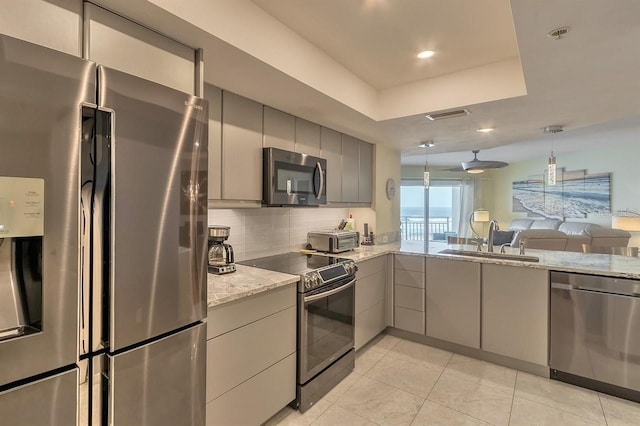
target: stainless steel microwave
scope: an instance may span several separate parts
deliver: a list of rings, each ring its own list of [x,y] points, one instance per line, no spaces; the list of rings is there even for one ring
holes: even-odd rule
[[[263,204],[270,206],[314,206],[326,204],[326,172],[327,160],[304,154],[292,152],[275,148],[263,148]]]

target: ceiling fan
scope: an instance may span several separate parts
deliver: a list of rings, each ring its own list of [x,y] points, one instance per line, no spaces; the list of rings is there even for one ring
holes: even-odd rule
[[[477,157],[479,150],[471,150],[474,155],[474,159],[468,162],[462,162],[461,164],[462,170],[471,173],[483,173],[487,169],[496,169],[505,167],[509,165],[508,163],[499,161],[490,161],[478,160]]]

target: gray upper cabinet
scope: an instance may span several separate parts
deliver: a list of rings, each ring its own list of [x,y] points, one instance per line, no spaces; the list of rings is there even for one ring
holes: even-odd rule
[[[342,171],[342,202],[359,202],[359,141],[356,139],[348,135],[342,134],[342,162],[343,166]]]
[[[334,130],[325,127],[321,127],[320,132],[320,138],[321,144],[320,157],[327,159],[327,202],[342,202],[342,147],[341,134]]]
[[[42,0],[32,1],[1,1],[0,25],[1,33],[16,38],[76,56],[81,56],[81,48],[83,16],[83,1],[48,1]]]
[[[260,201],[262,197],[262,166],[263,126],[263,106],[256,102],[226,91],[223,92],[222,149],[222,198],[226,200],[247,200]]]
[[[221,199],[221,192],[222,188],[221,184],[222,162],[222,90],[216,87],[206,84],[204,87],[204,98],[208,100],[209,104],[209,121],[208,119],[209,132],[208,181],[208,199],[213,200],[217,200]]]
[[[87,28],[88,40],[84,47],[85,58],[102,65],[170,87],[183,92],[193,94],[195,87],[195,50],[161,35],[157,32],[141,26],[136,23],[88,2],[84,2],[85,6],[84,17],[84,24]],[[50,3],[58,4],[63,3],[74,3],[67,1],[63,2],[55,1]],[[55,14],[46,21],[54,22]],[[21,4],[34,2],[20,2]]]
[[[320,126],[316,124],[296,117],[295,122],[295,152],[301,153],[318,157],[320,156],[320,143],[321,135]]]
[[[294,144],[296,133],[296,118],[291,115],[266,106],[264,106],[264,124],[263,147],[272,147],[294,152]]]
[[[359,140],[359,173],[358,200],[359,202],[368,203],[372,203],[372,173],[373,151],[373,145]]]

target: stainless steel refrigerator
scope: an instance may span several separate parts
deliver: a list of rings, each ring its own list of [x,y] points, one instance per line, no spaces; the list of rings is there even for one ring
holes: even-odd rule
[[[207,101],[88,61],[8,37],[0,35],[0,417],[2,424],[21,425],[205,425],[206,256],[207,132]]]

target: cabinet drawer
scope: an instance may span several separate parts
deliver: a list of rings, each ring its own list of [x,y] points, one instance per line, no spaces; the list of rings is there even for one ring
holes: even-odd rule
[[[419,288],[397,285],[393,287],[395,292],[394,297],[394,305],[398,307],[406,308],[418,311],[425,311],[425,296],[424,289],[417,289]]]
[[[292,307],[218,337],[207,342],[207,380],[206,384],[207,396],[207,402],[212,400],[296,351],[296,307]]]
[[[292,354],[286,358],[216,399],[206,405],[206,426],[260,425],[296,398],[296,355]]]
[[[394,262],[394,268],[404,270],[422,272],[422,274],[425,270],[425,258],[421,256],[399,255],[395,255]]]
[[[402,285],[412,287],[421,288],[425,288],[424,273],[414,271],[402,270],[394,269],[394,284],[398,285]]]
[[[356,283],[356,289],[355,310],[356,314],[359,313],[384,300],[386,275],[380,271],[380,273],[366,277],[367,278],[358,279]]]
[[[382,301],[366,310],[356,315],[355,320],[355,350],[359,349],[376,336],[386,328],[385,319],[384,302]]]
[[[207,339],[210,339],[275,313],[296,305],[296,283],[293,284],[228,303],[214,307],[208,310],[207,329]]]
[[[423,312],[413,310],[400,307],[395,307],[394,312],[394,327],[415,333],[425,335],[425,313]]]
[[[357,263],[358,268],[357,277],[359,279],[366,277],[385,270],[387,262],[387,255]]]

